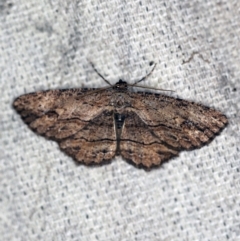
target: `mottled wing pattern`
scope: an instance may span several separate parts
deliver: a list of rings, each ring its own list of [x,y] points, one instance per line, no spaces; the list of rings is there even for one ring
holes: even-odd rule
[[[115,156],[116,148],[116,137],[114,129],[113,112],[105,111],[98,116],[90,121],[80,130],[75,134],[69,138],[60,142],[60,148],[68,154],[73,157],[78,161],[87,164],[96,163],[100,163],[103,161],[111,160]]]
[[[141,164],[146,167],[150,167],[154,165],[158,165],[176,155],[182,150],[197,148],[209,142],[227,123],[227,118],[220,112],[203,105],[163,95],[148,93],[133,93],[126,90],[122,91],[117,88],[122,86],[125,88],[125,82],[119,81],[114,87],[106,90],[79,89],[65,90],[52,90],[28,94],[21,96],[15,100],[13,104],[15,108],[20,114],[23,120],[37,133],[58,142],[61,149],[76,160],[85,164],[96,163],[100,163],[105,160],[111,160],[116,154],[121,154],[125,159],[133,161],[137,165]],[[114,117],[119,114],[122,129],[116,132],[116,121]]]
[[[99,163],[105,160],[110,160],[115,156],[116,146],[116,137],[114,129],[113,112],[113,108],[108,106],[110,96],[107,90],[100,93],[90,89],[73,89],[71,90],[52,90],[27,94],[19,97],[14,101],[13,106],[19,113],[28,126],[39,134],[53,140],[57,141],[61,149],[76,160],[87,164],[94,163]]]
[[[121,137],[120,146],[121,154],[125,159],[133,161],[137,165],[141,164],[144,166],[149,167],[153,165],[159,165],[162,161],[170,158],[178,154],[178,150],[173,148],[169,148],[169,146],[164,139],[159,138],[154,132],[153,128],[148,126],[145,122],[141,120],[137,113],[131,112],[126,112],[125,121],[122,132]],[[162,137],[165,138],[165,136]]]
[[[197,148],[209,142],[227,123],[227,118],[220,112],[200,104],[195,103],[162,95],[149,93],[129,93],[131,100],[131,107],[126,107],[126,117],[122,132],[120,147],[122,156],[127,159],[131,160],[136,164],[141,164],[147,167],[160,164],[162,161],[166,161],[173,156],[177,155],[179,151],[189,149]]]

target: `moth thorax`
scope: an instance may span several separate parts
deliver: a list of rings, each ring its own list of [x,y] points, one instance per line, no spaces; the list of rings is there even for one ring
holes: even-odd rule
[[[111,102],[110,104],[115,107],[115,108],[120,109],[130,106],[130,102],[128,96],[124,93],[117,93],[117,94],[115,93],[112,97]]]

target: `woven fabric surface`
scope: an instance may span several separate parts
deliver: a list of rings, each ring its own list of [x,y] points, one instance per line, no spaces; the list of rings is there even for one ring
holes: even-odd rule
[[[105,240],[133,240],[190,241],[197,240],[207,241],[240,240],[240,93],[240,2],[236,0],[226,1],[205,0],[165,1],[159,0],[125,1],[115,0],[107,1],[45,0],[41,1],[27,0],[1,0],[0,5],[0,86],[1,90],[0,103],[0,232],[1,240]],[[153,60],[157,65],[155,70],[143,84],[152,87],[175,90],[170,95],[210,106],[224,113],[229,119],[229,125],[209,144],[197,150],[181,152],[180,156],[165,163],[159,168],[149,171],[138,169],[125,161],[120,157],[116,157],[110,164],[97,167],[78,165],[69,157],[59,150],[57,143],[36,135],[24,123],[12,107],[13,100],[23,94],[40,90],[63,88],[98,87],[107,86],[91,67],[88,61],[92,61],[101,74],[113,84],[122,78],[132,84],[152,70],[149,64]]]

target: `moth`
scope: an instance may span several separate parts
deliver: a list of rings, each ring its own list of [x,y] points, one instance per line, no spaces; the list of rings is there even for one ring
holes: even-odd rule
[[[156,65],[155,65],[150,73],[132,85],[120,79],[115,85],[111,85],[96,69],[92,64],[94,69],[100,77],[104,79],[110,86],[106,88],[94,89],[81,88],[79,89],[69,89],[49,90],[26,94],[19,97],[14,101],[13,106],[20,115],[24,122],[36,133],[54,141],[58,142],[60,149],[77,161],[86,164],[99,164],[112,159],[116,156],[120,155],[125,159],[134,163],[134,164],[149,168],[160,164],[177,155],[182,150],[186,150],[198,148],[209,142],[217,134],[225,127],[228,122],[227,117],[219,111],[200,104],[156,93],[142,92],[133,92],[129,90],[129,86],[135,86],[151,74]]]

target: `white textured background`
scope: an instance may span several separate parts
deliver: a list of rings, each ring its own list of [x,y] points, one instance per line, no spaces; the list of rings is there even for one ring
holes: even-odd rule
[[[168,1],[158,0],[124,1],[120,0],[104,1],[84,0],[79,3],[75,0],[0,0],[0,184],[0,232],[1,240],[114,240],[207,241],[240,240],[240,84],[240,1],[236,0],[198,0]],[[76,166],[75,162],[59,150],[56,143],[35,135],[21,120],[11,105],[16,96],[37,90],[79,87],[99,87],[107,85],[96,75],[86,59],[91,60],[105,77],[113,84],[120,78],[133,82],[149,72],[149,61],[155,61],[158,65],[150,78],[144,83],[148,86],[176,90],[172,95],[202,103],[220,110],[229,117],[229,126],[208,145],[198,150],[187,152],[181,152],[180,156],[149,172],[133,167],[120,158],[116,158],[111,164],[99,167]],[[182,63],[196,53],[187,64]]]

